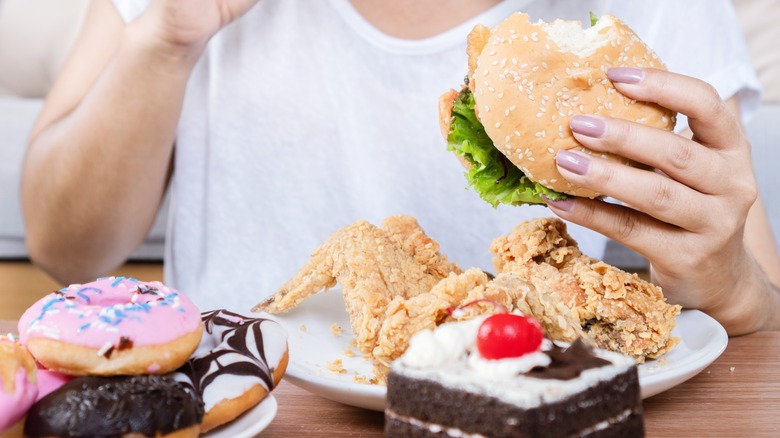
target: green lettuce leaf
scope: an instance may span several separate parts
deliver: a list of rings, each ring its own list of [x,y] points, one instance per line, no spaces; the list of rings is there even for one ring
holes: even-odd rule
[[[495,207],[501,204],[513,205],[534,204],[546,204],[541,195],[553,200],[567,200],[567,195],[552,190],[531,181],[495,147],[477,118],[474,110],[475,104],[473,96],[468,87],[464,87],[453,104],[450,130],[447,149],[453,151],[471,164],[471,169],[465,173],[469,186],[474,188],[481,198]]]
[[[595,26],[597,23],[599,19],[599,18],[594,12],[590,11],[589,14],[590,22],[591,26]]]

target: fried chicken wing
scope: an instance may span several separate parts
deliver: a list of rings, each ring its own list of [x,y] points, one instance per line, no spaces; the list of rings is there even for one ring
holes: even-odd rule
[[[337,283],[341,286],[352,329],[355,335],[358,348],[364,353],[370,353],[374,348],[389,305],[395,299],[408,299],[427,292],[443,278],[452,273],[461,273],[459,268],[438,252],[439,245],[425,234],[413,217],[399,215],[387,218],[381,229],[365,221],[361,221],[333,233],[312,255],[304,267],[275,293],[253,308],[255,312],[283,313],[293,308],[318,291],[332,287]]]
[[[517,226],[512,232],[495,240],[489,250],[495,254],[494,265],[499,273],[512,273],[533,284],[556,301],[566,306],[584,330],[600,347],[632,356],[640,363],[647,358],[655,358],[671,350],[679,340],[670,335],[681,307],[667,304],[660,288],[639,278],[636,274],[631,274],[580,253],[576,242],[567,234],[565,224],[558,219],[546,218],[526,222]]]
[[[335,232],[314,252],[303,268],[274,294],[256,306],[253,310],[280,313],[290,310],[320,290],[340,284],[357,348],[374,362],[375,377],[372,382],[383,383],[391,362],[405,352],[412,335],[447,321],[470,319],[480,315],[511,311],[535,316],[551,340],[571,342],[579,338],[598,346],[633,356],[641,363],[647,357],[654,358],[670,350],[677,342],[670,334],[680,307],[666,304],[660,289],[632,275],[582,254],[575,241],[567,234],[565,224],[558,219],[540,219],[520,224],[510,233],[495,240],[490,247],[498,275],[493,279],[477,267],[463,271],[442,254],[438,242],[428,237],[413,217],[399,215],[387,218],[379,228],[363,220]]]

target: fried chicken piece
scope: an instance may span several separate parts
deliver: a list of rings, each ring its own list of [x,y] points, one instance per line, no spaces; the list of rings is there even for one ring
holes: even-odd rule
[[[554,218],[531,220],[519,225],[510,233],[495,240],[489,250],[495,254],[494,265],[499,273],[512,273],[533,284],[554,300],[566,306],[585,332],[600,347],[632,356],[640,363],[647,358],[656,358],[671,350],[680,340],[670,336],[681,307],[667,304],[660,288],[639,278],[636,274],[630,274],[581,253],[576,242],[568,234],[564,223]]]
[[[452,273],[461,273],[460,268],[438,252],[439,244],[425,235],[414,218],[400,215],[387,218],[381,229],[365,221],[361,221],[335,232],[316,250],[303,268],[274,294],[251,309],[256,312],[283,313],[293,308],[318,291],[332,287],[337,283],[341,286],[352,329],[355,335],[358,349],[364,353],[370,353],[374,349],[389,305],[395,298],[408,299],[426,293],[443,278]]]
[[[399,246],[417,262],[425,267],[425,272],[438,280],[445,278],[452,272],[460,272],[454,263],[449,262],[447,256],[440,253],[440,243],[427,236],[414,217],[403,215],[396,215],[386,218],[383,222],[381,228],[392,241]]]
[[[481,269],[472,268],[459,274],[453,272],[446,278],[437,283],[430,291],[411,298],[395,297],[387,306],[376,345],[372,351],[372,356],[374,360],[385,367],[385,371],[389,370],[390,362],[400,356],[408,347],[410,338],[417,332],[427,329],[432,329],[443,322],[450,313],[450,309],[463,303],[471,291],[488,283],[488,277]],[[493,307],[489,313],[495,313],[497,308]]]

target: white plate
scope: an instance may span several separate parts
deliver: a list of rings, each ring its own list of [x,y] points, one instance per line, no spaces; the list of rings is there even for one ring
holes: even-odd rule
[[[677,326],[673,331],[674,336],[680,337],[680,343],[670,352],[656,360],[650,360],[638,366],[642,398],[647,398],[667,390],[693,377],[717,359],[724,351],[728,342],[728,336],[724,328],[715,320],[704,313],[697,310],[683,310],[677,319]]]
[[[384,410],[385,386],[357,383],[355,377],[373,377],[372,366],[350,342],[353,338],[340,290],[336,287],[326,294],[318,293],[288,313],[280,315],[264,315],[278,321],[287,330],[290,358],[285,378],[298,386],[323,397],[345,404],[378,411]],[[646,398],[667,390],[694,376],[719,357],[729,341],[725,330],[713,319],[700,311],[686,310],[677,318],[678,324],[672,335],[682,338],[679,345],[671,352],[660,359],[648,361],[638,367],[642,397]],[[340,359],[345,373],[338,373],[330,370],[328,364]],[[335,324],[344,331],[337,337],[331,327]],[[344,351],[353,351],[356,357],[345,356]]]
[[[268,426],[276,415],[277,409],[277,401],[272,395],[268,395],[264,400],[253,408],[243,414],[235,420],[221,427],[212,430],[200,436],[207,438],[251,438],[256,436]]]

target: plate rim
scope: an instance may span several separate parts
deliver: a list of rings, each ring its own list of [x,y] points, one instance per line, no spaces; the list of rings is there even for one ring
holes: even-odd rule
[[[267,396],[256,405],[243,413],[237,418],[226,424],[200,435],[200,437],[207,438],[218,438],[222,437],[239,438],[253,438],[268,427],[278,413],[278,402],[271,392]],[[244,417],[252,415],[256,411],[265,411],[269,411],[264,414],[254,414],[262,416],[258,420],[253,422],[250,427],[247,427],[241,430],[231,430],[237,426],[234,422],[239,421]]]
[[[728,344],[728,336],[725,330],[716,320],[705,313],[695,309],[684,309],[678,317],[678,323],[672,334],[681,338],[681,344],[685,341],[685,334],[680,333],[680,318],[684,318],[686,325],[694,325],[697,329],[714,331],[702,347],[693,351],[698,353],[691,359],[685,359],[675,365],[659,364],[658,367],[670,367],[668,371],[641,371],[647,368],[648,362],[639,366],[639,377],[642,400],[670,389],[690,379],[714,362],[725,350]],[[328,377],[317,372],[291,355],[285,379],[307,391],[333,401],[361,408],[379,411],[383,409],[386,392],[386,387],[381,385],[358,383],[334,376]],[[277,320],[289,331],[294,330],[295,322],[287,320],[289,314],[267,314],[263,316]],[[341,299],[341,290],[337,286],[329,290],[327,294],[317,293],[324,295],[324,299]],[[664,356],[652,362],[663,360]],[[307,334],[314,332],[307,329]],[[308,321],[308,325],[316,321]],[[688,337],[695,336],[688,333]],[[693,324],[689,320],[697,323]]]

